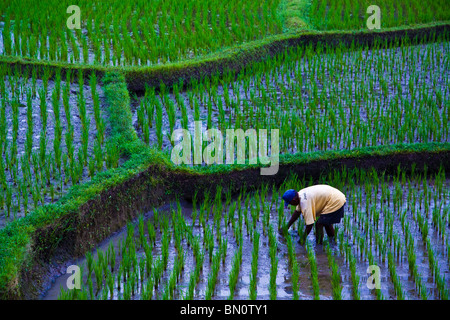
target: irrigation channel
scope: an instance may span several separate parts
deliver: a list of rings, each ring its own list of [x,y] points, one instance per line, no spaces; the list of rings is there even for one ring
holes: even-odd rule
[[[59,276],[42,295],[42,299],[358,299],[447,299],[450,280],[450,209],[450,182],[443,170],[431,175],[415,173],[413,166],[412,173],[407,175],[400,169],[393,176],[372,170],[357,169],[337,171],[321,176],[315,183],[325,183],[336,187],[343,191],[347,199],[344,219],[337,226],[337,242],[329,244],[326,234],[324,245],[316,245],[312,231],[305,244],[297,243],[304,230],[303,218],[299,219],[294,228],[283,234],[277,232],[279,225],[285,225],[292,211],[284,209],[280,196],[288,188],[300,189],[314,183],[310,180],[292,175],[279,186],[265,185],[255,192],[246,192],[244,188],[235,196],[218,188],[215,194],[205,193],[194,198],[192,202],[176,201],[140,215],[136,220],[106,240],[80,260],[69,262],[83,268],[82,290],[67,290],[66,283],[69,274]],[[380,289],[368,289],[367,282],[369,275],[367,269],[371,264],[380,267]]]

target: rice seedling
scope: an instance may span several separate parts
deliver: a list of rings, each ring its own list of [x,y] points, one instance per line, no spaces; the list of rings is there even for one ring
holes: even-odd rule
[[[260,240],[260,235],[257,230],[254,231],[253,240],[252,260],[251,265],[250,281],[249,290],[249,298],[252,300],[256,300],[257,294],[257,282],[258,264]]]
[[[352,253],[351,251],[351,247],[347,245],[346,249],[347,257],[349,264],[351,275],[352,286],[353,294],[353,298],[356,300],[360,300],[360,292],[359,288],[360,278],[357,274],[356,271],[356,259]]]
[[[239,274],[240,268],[242,261],[242,250],[240,245],[239,248],[235,253],[233,257],[232,268],[229,274],[229,287],[230,293],[228,299],[231,300],[233,299],[236,286],[239,278]]]
[[[331,269],[332,283],[333,292],[332,292],[334,301],[335,300],[342,300],[342,287],[340,274],[339,267],[335,261],[333,254],[330,248],[329,243],[325,246],[325,248],[330,268]]]
[[[305,245],[310,266],[311,272],[311,278],[315,301],[320,299],[320,295],[318,279],[318,273],[317,264],[314,251],[313,250],[308,242],[307,241]]]
[[[211,269],[208,278],[207,287],[205,291],[205,300],[211,300],[212,297],[214,293],[215,288],[217,281],[217,276],[219,271],[220,265],[220,260],[221,252],[217,251],[215,255],[213,257],[211,263]]]
[[[278,269],[277,243],[276,239],[276,235],[273,227],[271,223],[269,226],[269,241],[270,251],[269,251],[271,263],[270,275],[269,286],[270,299],[275,300],[277,296],[276,277],[277,277]]]

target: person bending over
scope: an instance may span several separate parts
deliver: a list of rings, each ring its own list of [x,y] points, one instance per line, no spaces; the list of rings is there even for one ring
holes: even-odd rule
[[[283,194],[282,198],[285,202],[285,209],[290,205],[296,206],[296,210],[292,215],[288,223],[286,231],[299,217],[302,213],[306,225],[303,239],[300,239],[300,243],[304,243],[314,224],[316,225],[316,243],[322,244],[323,240],[323,227],[326,231],[330,242],[334,241],[335,233],[333,224],[339,223],[343,217],[346,198],[342,192],[335,188],[324,184],[319,185],[315,185],[302,189],[298,192],[293,189],[288,190]],[[283,233],[284,229],[280,228],[278,232]]]

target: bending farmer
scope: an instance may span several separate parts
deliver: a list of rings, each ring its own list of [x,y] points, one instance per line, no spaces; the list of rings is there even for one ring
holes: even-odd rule
[[[316,225],[316,242],[322,245],[323,237],[324,226],[330,242],[334,240],[335,234],[333,224],[339,223],[344,213],[344,206],[346,202],[346,197],[341,191],[328,185],[316,185],[301,189],[298,193],[293,189],[288,190],[283,194],[282,198],[285,202],[285,209],[289,204],[297,207],[293,215],[292,215],[288,224],[287,229],[298,219],[301,213],[305,221],[306,226],[303,239],[300,239],[301,243],[304,243],[314,224]]]

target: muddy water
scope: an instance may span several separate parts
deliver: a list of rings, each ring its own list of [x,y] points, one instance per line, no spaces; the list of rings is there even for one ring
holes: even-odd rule
[[[370,290],[366,284],[370,274],[366,271],[370,264],[366,255],[361,253],[358,243],[353,244],[352,230],[357,229],[363,234],[368,231],[359,225],[352,210],[363,211],[365,204],[365,194],[362,198],[363,202],[354,209],[350,203],[355,194],[345,188],[344,192],[347,196],[347,206],[345,213],[350,219],[337,225],[337,232],[344,232],[344,244],[347,240],[357,261],[356,272],[360,279],[358,287],[361,299],[376,299],[375,290]],[[408,212],[407,217],[411,232],[415,240],[416,263],[421,277],[425,285],[429,299],[440,299],[429,264],[427,250],[417,224]],[[216,286],[212,299],[227,299],[229,295],[229,275],[232,268],[234,254],[238,249],[231,225],[227,228],[222,221],[221,230],[222,236],[228,240],[225,263],[221,263]],[[269,287],[271,262],[270,260],[268,237],[264,233],[261,221],[255,225],[260,235],[257,281],[257,299],[270,299]],[[277,255],[279,260],[276,281],[277,299],[292,299],[292,272],[288,263],[288,251],[285,237],[277,233],[278,251]],[[310,267],[305,248],[297,243],[299,236],[296,229],[299,226],[295,222],[294,229],[289,230],[289,235],[293,240],[299,271],[299,299],[314,299],[314,294],[312,287]],[[396,271],[401,283],[406,299],[420,299],[416,286],[410,273],[401,224],[395,211],[394,232],[400,235],[403,250],[398,258],[394,258],[396,263]],[[242,262],[233,299],[249,299],[249,290],[253,244],[246,232],[245,222],[243,224]],[[315,236],[312,231],[307,240],[315,252],[318,269],[318,278],[320,289],[320,299],[332,299],[331,271],[324,246],[315,244]],[[445,277],[447,285],[450,288],[450,270],[446,243],[431,224],[431,213],[429,219],[429,237],[439,266],[441,276]],[[367,245],[375,258],[376,265],[380,267],[381,292],[384,299],[397,299],[387,260],[376,248],[374,243]],[[340,272],[343,299],[354,299],[350,268],[341,249],[339,238],[336,244],[332,244],[331,248]],[[184,239],[182,245],[185,251],[185,263],[173,297],[175,299],[183,299],[188,289],[190,275],[196,264],[193,252]],[[173,267],[170,261],[175,261],[177,254],[172,239],[169,248],[169,264],[161,279],[160,284],[153,294],[153,299],[162,299]],[[195,288],[194,299],[204,299],[211,267],[207,251],[205,247],[205,258],[199,282]],[[56,299],[60,291],[60,286],[65,287],[68,276],[64,275],[57,278],[48,291],[43,294],[42,299]],[[125,228],[103,242],[99,247],[102,251],[106,249],[110,241],[117,247],[117,242],[125,236],[126,232]],[[182,213],[187,225],[191,225],[192,203],[181,202]],[[383,211],[388,209],[387,204],[382,205],[381,195],[377,195],[375,204],[381,211],[379,226],[385,225]],[[153,250],[153,259],[161,255],[161,233],[157,231],[157,240]],[[278,213],[274,204],[270,212],[270,224],[277,230]],[[450,206],[450,196],[446,193],[438,205],[441,209]],[[172,207],[176,211],[176,204],[174,203],[157,209],[162,214],[169,214]],[[192,233],[202,238],[203,230],[197,219]],[[153,213],[149,212],[145,216],[146,223],[153,223]],[[122,294],[115,283],[114,299],[120,298]],[[138,289],[132,299],[139,299],[143,284],[139,284]],[[444,232],[444,238],[449,241],[450,234],[448,226]],[[137,254],[138,260],[145,256],[142,248]],[[69,262],[81,265],[86,261],[82,260]],[[444,190],[448,190],[450,181],[446,180]],[[405,202],[401,211],[405,209],[407,192],[403,195]],[[378,232],[382,235],[386,231],[380,226]],[[249,210],[247,214],[251,225],[252,218]],[[289,220],[289,213],[285,212],[285,221]],[[435,206],[431,200],[430,213]],[[214,251],[219,248],[216,240]],[[212,224],[212,216],[206,224]],[[351,231],[345,233],[344,227]],[[392,202],[389,209],[393,210]],[[325,234],[325,244],[328,239]],[[393,192],[392,184],[389,189]]]

